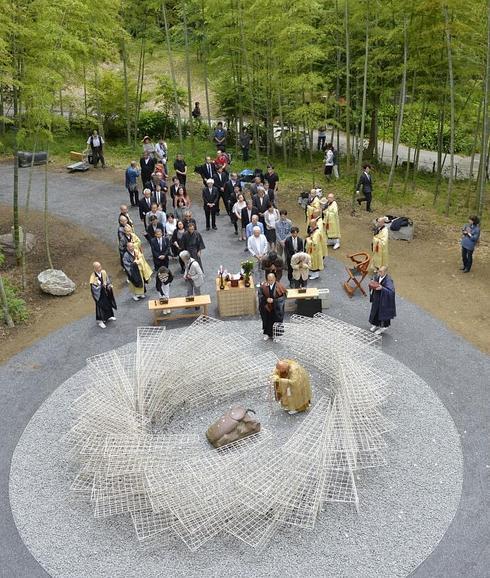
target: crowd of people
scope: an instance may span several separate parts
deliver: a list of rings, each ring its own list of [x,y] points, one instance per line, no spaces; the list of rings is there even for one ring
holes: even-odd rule
[[[137,208],[143,234],[137,235],[135,220],[126,204],[120,206],[117,235],[120,262],[134,301],[144,300],[150,281],[154,279],[156,294],[163,300],[170,298],[170,286],[177,275],[182,275],[187,287],[187,295],[199,295],[204,281],[203,252],[206,246],[194,215],[197,207],[202,207],[206,232],[218,231],[217,215],[226,214],[228,219],[219,221],[220,225],[230,228],[254,265],[253,272],[259,295],[259,309],[263,323],[264,340],[271,339],[273,324],[282,321],[286,294],[285,275],[290,288],[306,288],[309,280],[318,280],[324,268],[329,249],[338,250],[341,242],[339,210],[334,193],[323,194],[321,189],[313,188],[305,201],[304,222],[293,223],[280,203],[279,176],[271,164],[264,173],[257,168],[252,182],[245,183],[230,167],[231,161],[225,147],[227,132],[219,122],[213,136],[216,153],[205,157],[204,162],[193,169],[203,182],[200,196],[192,201],[187,188],[188,166],[182,154],[177,154],[172,166],[169,161],[168,146],[162,137],[155,145],[149,135],[142,138],[142,155],[138,162],[132,160],[125,172],[125,181],[130,207]],[[106,327],[107,322],[115,320],[114,311],[116,305],[109,276],[96,261],[90,282],[96,306],[96,318],[100,327]],[[385,271],[373,293],[389,286],[386,273],[388,257],[388,233],[385,221],[380,218],[373,236],[373,267]],[[372,191],[369,168],[365,166],[360,182],[365,197]],[[245,129],[240,136],[243,156],[248,158],[248,150],[252,140]],[[335,166],[336,160],[331,144],[325,146],[327,166]],[[89,141],[92,147],[103,146],[103,141],[94,133]],[[378,314],[379,324],[373,324],[376,331],[387,326]],[[146,260],[142,237],[146,242],[151,261]],[[339,174],[329,170],[326,175]],[[104,162],[100,150],[98,159]],[[300,235],[306,227],[306,236]],[[176,264],[173,272],[170,265]]]

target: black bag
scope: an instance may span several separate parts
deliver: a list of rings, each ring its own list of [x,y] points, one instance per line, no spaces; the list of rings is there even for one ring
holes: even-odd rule
[[[306,317],[313,317],[316,313],[320,313],[322,310],[322,303],[321,299],[297,299],[297,314]]]
[[[35,166],[47,164],[47,152],[40,151],[35,153],[24,151],[18,151],[17,155],[18,157],[18,166],[22,168],[28,167],[34,164]],[[32,164],[33,158],[34,162]]]
[[[399,231],[401,227],[403,227],[408,226],[413,224],[411,220],[409,218],[405,217],[397,217],[391,221],[390,227],[392,231]]]

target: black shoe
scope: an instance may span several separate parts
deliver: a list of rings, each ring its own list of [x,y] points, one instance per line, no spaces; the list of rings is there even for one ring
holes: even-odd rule
[[[372,213],[374,211],[371,209],[367,209],[367,213],[368,212]]]
[[[235,231],[234,234],[237,235],[238,235],[238,231]]]
[[[463,273],[467,273],[471,271],[469,269],[465,269],[464,268]]]
[[[213,230],[217,230],[217,227],[215,226],[212,227]]]
[[[210,231],[210,228],[208,227],[207,226],[206,231]]]

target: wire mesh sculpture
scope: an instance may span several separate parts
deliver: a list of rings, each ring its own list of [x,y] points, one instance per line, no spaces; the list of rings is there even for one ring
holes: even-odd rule
[[[336,502],[359,506],[355,474],[356,470],[383,465],[384,435],[394,427],[379,411],[389,393],[388,376],[377,368],[379,337],[320,313],[313,318],[294,317],[277,327],[274,342],[318,377],[313,406],[291,431],[286,440],[279,440],[271,428],[219,449],[213,449],[202,443],[203,434],[169,431],[173,418],[185,408],[200,408],[265,388],[277,360],[273,347],[259,354],[242,332],[230,329],[231,324],[203,316],[177,335],[162,328],[138,328],[136,345],[98,355],[87,360],[89,382],[84,394],[75,401],[76,422],[65,438],[80,468],[70,490],[91,500],[96,518],[129,513],[140,541],[148,541],[170,532],[178,536],[193,552],[215,536],[227,533],[255,548],[263,548],[281,525],[312,529],[325,504]]]

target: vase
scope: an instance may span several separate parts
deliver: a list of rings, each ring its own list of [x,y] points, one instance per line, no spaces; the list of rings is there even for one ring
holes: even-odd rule
[[[250,277],[249,275],[245,275],[244,280],[244,286],[248,288],[249,286],[250,288]]]
[[[224,290],[225,288],[223,276],[224,275],[220,274],[220,284],[219,286],[220,290]]]

